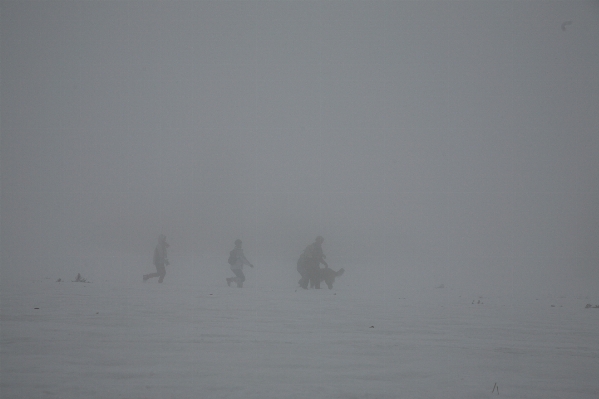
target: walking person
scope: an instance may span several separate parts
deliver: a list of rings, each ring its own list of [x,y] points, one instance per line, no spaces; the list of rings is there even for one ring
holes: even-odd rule
[[[158,243],[155,248],[154,252],[153,261],[157,271],[156,273],[147,274],[142,277],[144,282],[151,278],[159,277],[158,283],[162,283],[164,279],[166,273],[165,266],[168,266],[170,264],[167,258],[167,249],[169,245],[166,241],[166,236],[162,234],[158,238]]]
[[[230,253],[228,261],[231,269],[235,275],[235,277],[231,277],[226,279],[227,285],[231,286],[232,281],[236,283],[238,288],[242,288],[245,277],[242,269],[244,264],[246,264],[253,268],[254,266],[248,261],[243,252],[242,246],[242,242],[239,238],[235,242],[235,247]]]

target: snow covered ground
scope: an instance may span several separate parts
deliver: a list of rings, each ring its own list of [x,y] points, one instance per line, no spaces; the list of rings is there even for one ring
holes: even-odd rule
[[[266,280],[260,267],[246,270],[247,281],[243,289],[227,287],[224,279],[232,274],[224,267],[214,270],[201,279],[178,275],[173,265],[163,283],[140,281],[143,270],[128,279],[91,279],[91,283],[71,282],[76,276],[47,277],[4,284],[1,294],[1,398],[316,398],[593,398],[599,397],[599,309],[585,309],[586,303],[598,304],[598,297],[527,297],[475,295],[445,287],[379,285],[363,280],[349,267],[332,289],[302,290],[295,287],[297,276],[287,272]]]

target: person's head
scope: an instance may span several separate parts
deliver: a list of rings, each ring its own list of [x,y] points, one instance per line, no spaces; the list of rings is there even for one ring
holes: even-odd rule
[[[242,241],[240,239],[236,239],[238,240],[235,240],[235,247],[240,248],[241,248],[242,244]]]
[[[318,236],[315,241],[318,245],[322,245],[323,241],[324,243],[324,238],[322,236]]]

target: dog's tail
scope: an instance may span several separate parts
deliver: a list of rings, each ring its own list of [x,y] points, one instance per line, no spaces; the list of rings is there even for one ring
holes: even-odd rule
[[[341,276],[344,272],[344,268],[339,269],[336,273],[337,278],[339,276]]]

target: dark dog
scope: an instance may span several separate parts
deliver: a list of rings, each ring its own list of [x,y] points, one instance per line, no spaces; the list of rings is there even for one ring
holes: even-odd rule
[[[335,278],[340,276],[344,273],[344,269],[342,268],[337,271],[334,271],[333,269],[326,267],[328,268],[319,268],[318,276],[319,280],[319,282],[323,282],[324,281],[327,285],[329,289],[332,289]]]

